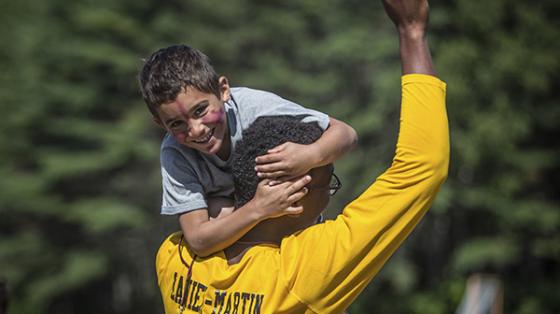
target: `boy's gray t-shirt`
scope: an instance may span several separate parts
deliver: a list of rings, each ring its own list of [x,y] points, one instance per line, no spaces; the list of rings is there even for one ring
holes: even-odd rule
[[[230,167],[231,156],[226,162],[214,155],[207,155],[178,143],[170,134],[166,134],[161,145],[161,165],[163,192],[161,214],[168,215],[179,214],[207,207],[206,197],[232,197],[234,190]],[[235,150],[236,143],[242,138],[242,131],[246,129],[260,116],[283,115],[304,115],[303,123],[316,121],[324,131],[329,125],[329,118],[326,114],[306,108],[268,92],[246,88],[231,88],[231,100],[225,104],[225,108],[231,143],[231,152]]]

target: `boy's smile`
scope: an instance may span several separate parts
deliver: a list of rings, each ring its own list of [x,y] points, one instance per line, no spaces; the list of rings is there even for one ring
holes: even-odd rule
[[[174,101],[162,105],[157,109],[158,115],[153,120],[171,134],[179,143],[199,151],[206,154],[215,154],[223,160],[227,160],[230,153],[230,141],[224,105],[225,101],[229,100],[229,87],[226,80],[220,79],[221,97],[219,98],[211,93],[203,92],[193,87],[188,86],[180,93],[179,93]]]

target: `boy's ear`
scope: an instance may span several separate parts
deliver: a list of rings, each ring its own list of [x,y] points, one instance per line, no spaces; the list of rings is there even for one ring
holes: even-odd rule
[[[219,86],[220,90],[221,100],[225,102],[230,100],[230,88],[228,80],[225,76],[221,76],[219,79]]]
[[[159,117],[153,116],[152,117],[152,121],[159,126],[165,130],[167,130],[165,126]]]

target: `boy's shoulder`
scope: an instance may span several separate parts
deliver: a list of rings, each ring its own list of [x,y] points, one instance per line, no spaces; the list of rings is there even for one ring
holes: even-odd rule
[[[248,106],[261,106],[266,103],[275,102],[286,102],[289,101],[271,92],[247,87],[232,87],[231,90],[233,101],[239,105]]]
[[[228,104],[229,106],[234,108],[234,110],[243,115],[255,116],[268,115],[275,115],[282,114],[281,111],[288,110],[292,110],[301,106],[289,100],[283,98],[271,92],[245,87],[233,87],[231,90],[232,100]],[[280,112],[275,112],[279,110]]]
[[[239,86],[241,87],[231,87],[231,91],[235,98],[236,97],[257,97],[261,96],[266,97],[280,97],[275,94],[271,92],[263,90],[255,89],[254,88]]]
[[[318,111],[306,108],[296,103],[268,91],[261,90],[244,87],[233,87],[231,90],[232,100],[226,104],[226,110],[232,114],[231,124],[237,120],[240,124],[240,129],[243,130],[249,126],[255,119],[261,116],[277,116],[281,115],[300,116],[309,117],[301,120],[305,122],[317,121],[323,130],[327,128],[329,123],[329,116]],[[231,130],[236,130],[235,125],[229,125]],[[236,132],[232,132],[234,139]]]

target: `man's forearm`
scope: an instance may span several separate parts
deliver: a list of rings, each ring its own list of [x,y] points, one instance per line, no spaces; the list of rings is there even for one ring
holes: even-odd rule
[[[411,74],[424,74],[436,76],[435,70],[434,70],[425,32],[414,30],[407,29],[403,30],[399,30],[399,35],[400,53],[402,64],[402,75]]]

